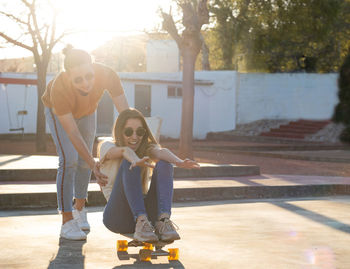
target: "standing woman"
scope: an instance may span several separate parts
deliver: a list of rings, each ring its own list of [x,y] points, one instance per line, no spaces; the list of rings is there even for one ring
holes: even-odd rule
[[[65,70],[57,75],[48,85],[42,99],[45,106],[45,115],[59,158],[59,165],[56,178],[58,209],[62,214],[61,237],[72,240],[83,240],[87,238],[83,230],[90,230],[85,207],[85,202],[87,198],[87,191],[92,171],[99,182],[103,182],[107,177],[100,172],[100,164],[93,159],[92,152],[96,130],[96,111],[99,100],[107,89],[119,113],[129,107],[118,75],[111,69],[101,64],[93,63],[91,57],[87,52],[67,46],[63,51],[65,56],[64,65]],[[73,196],[76,200],[73,209]]]

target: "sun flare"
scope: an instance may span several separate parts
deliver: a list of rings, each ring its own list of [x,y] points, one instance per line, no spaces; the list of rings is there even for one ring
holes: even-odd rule
[[[144,31],[149,31],[160,26],[161,20],[158,12],[159,8],[166,8],[170,6],[172,0],[132,0],[126,1],[104,0],[94,1],[72,0],[57,1],[56,9],[59,13],[59,19],[57,24],[62,32],[64,30],[72,31],[74,33],[64,40],[67,40],[75,46],[87,50],[91,50],[102,44],[116,35],[131,35],[136,33],[140,33]]]

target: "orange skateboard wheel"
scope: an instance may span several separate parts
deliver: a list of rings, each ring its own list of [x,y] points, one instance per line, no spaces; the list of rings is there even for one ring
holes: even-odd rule
[[[128,243],[127,240],[118,240],[117,243],[117,251],[127,251],[128,247]]]
[[[178,260],[179,258],[179,249],[177,248],[169,248],[168,251],[169,252],[168,259],[169,261],[174,260]]]
[[[144,243],[143,249],[153,250],[153,245],[150,243]]]

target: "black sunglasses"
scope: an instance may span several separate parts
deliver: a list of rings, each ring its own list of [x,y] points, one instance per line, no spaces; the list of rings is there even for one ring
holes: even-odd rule
[[[84,75],[86,76],[82,77],[80,76],[73,79],[74,83],[79,84],[80,84],[84,81],[84,77],[86,81],[91,81],[94,77],[94,73],[90,72],[86,74]]]
[[[142,127],[138,127],[136,130],[136,135],[140,137],[144,136],[146,133],[146,129]],[[134,131],[131,127],[128,127],[124,129],[124,135],[127,137],[131,137],[133,135]]]

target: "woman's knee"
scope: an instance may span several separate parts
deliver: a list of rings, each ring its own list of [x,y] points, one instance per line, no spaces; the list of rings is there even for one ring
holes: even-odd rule
[[[130,171],[131,162],[127,161],[129,160],[123,159],[122,164],[121,162],[120,168],[125,174],[125,172],[128,173],[140,173],[141,171],[140,167],[139,166],[133,167]]]
[[[114,217],[113,219],[109,213],[108,212],[108,208],[106,211],[106,207],[103,213],[103,223],[107,229],[108,228],[111,231],[117,233],[118,233],[118,229],[117,231],[116,225],[113,225],[114,221],[113,222]]]
[[[120,219],[119,219],[115,216],[112,217],[107,214],[106,215],[104,211],[103,218],[103,223],[108,230],[115,233],[133,233],[134,231],[134,226],[130,225],[122,225],[124,224],[120,223]],[[127,227],[124,227],[125,226]]]
[[[58,163],[59,168],[76,168],[78,164],[78,156],[73,156],[67,155],[69,156],[59,156],[59,165]]]

